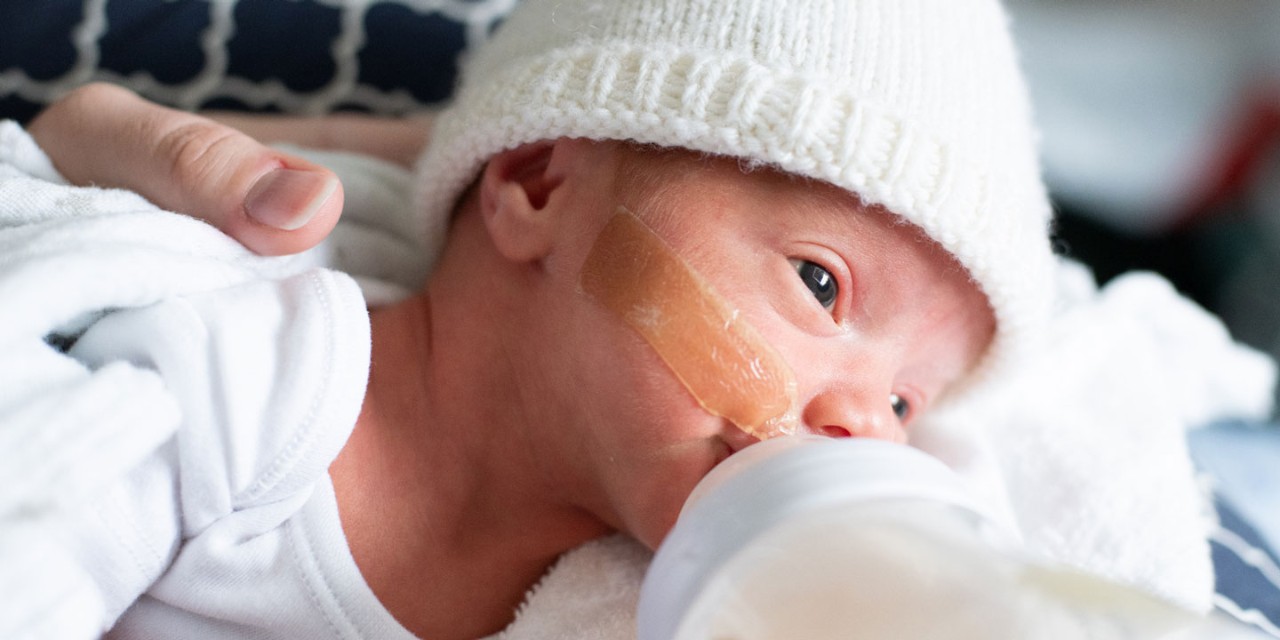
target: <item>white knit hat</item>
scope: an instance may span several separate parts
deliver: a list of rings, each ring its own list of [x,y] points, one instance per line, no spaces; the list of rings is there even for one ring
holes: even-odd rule
[[[441,238],[457,199],[491,155],[525,143],[567,137],[626,140],[745,158],[840,186],[917,224],[964,265],[991,302],[998,324],[993,360],[1005,360],[1042,322],[1048,307],[1052,258],[1048,238],[1050,207],[1040,178],[1028,102],[999,0],[525,0],[468,63],[454,103],[441,116],[419,169],[420,205],[426,210],[429,237]]]

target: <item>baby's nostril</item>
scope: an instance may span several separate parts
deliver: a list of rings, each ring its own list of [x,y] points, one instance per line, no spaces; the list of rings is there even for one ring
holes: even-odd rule
[[[818,434],[826,437],[837,438],[845,438],[852,437],[852,432],[845,428],[833,425],[827,425],[817,429]]]

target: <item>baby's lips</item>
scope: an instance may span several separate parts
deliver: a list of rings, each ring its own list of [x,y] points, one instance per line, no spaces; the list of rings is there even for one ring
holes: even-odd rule
[[[726,419],[760,439],[796,433],[798,424],[793,412],[796,385],[793,372],[772,346],[738,312],[641,220],[621,206],[599,235],[583,267],[581,282],[584,291],[618,316],[645,339],[696,400],[707,412]]]

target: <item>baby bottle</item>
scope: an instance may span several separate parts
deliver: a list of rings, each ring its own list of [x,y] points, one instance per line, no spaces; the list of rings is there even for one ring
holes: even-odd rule
[[[837,440],[788,436],[753,445],[726,460],[699,484],[651,564],[642,587],[638,612],[639,640],[923,639],[936,640],[1093,640],[1162,638],[1191,622],[1192,616],[1155,598],[1082,574],[1029,561],[1018,553],[1015,537],[998,526],[966,492],[954,474],[939,461],[911,447],[861,439]]]

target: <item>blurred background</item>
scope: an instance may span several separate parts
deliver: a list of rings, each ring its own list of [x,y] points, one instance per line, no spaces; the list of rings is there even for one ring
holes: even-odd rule
[[[1183,292],[1222,317],[1237,338],[1280,357],[1280,2],[1271,0],[1007,0],[1042,131],[1045,172],[1059,212],[1059,245],[1064,252],[1092,266],[1103,281],[1127,269],[1160,271]],[[212,108],[316,114],[343,109],[395,115],[442,103],[454,84],[459,56],[489,35],[516,0],[0,0],[0,116],[26,120],[51,99],[91,79],[120,83],[160,102],[188,109]]]
[[[1129,269],[1159,270],[1184,293],[1223,318],[1236,338],[1280,357],[1280,3],[1273,0],[1007,0],[1041,129],[1044,172],[1059,211],[1060,241],[1064,252],[1091,265],[1101,281]]]

